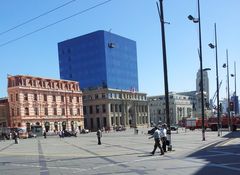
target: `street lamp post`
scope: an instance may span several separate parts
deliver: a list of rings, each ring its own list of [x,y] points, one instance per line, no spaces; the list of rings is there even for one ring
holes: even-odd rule
[[[230,102],[230,95],[229,80],[229,71],[228,56],[228,50],[226,50],[226,59],[227,63],[223,64],[223,68],[227,68],[227,100],[228,106],[227,104],[228,119],[228,125],[229,131],[231,131],[230,116],[230,104],[229,106]]]
[[[234,111],[236,115],[238,113],[237,109],[239,108],[236,107],[237,103],[236,105],[237,97],[236,99],[237,94],[236,96],[237,92],[236,94],[236,63],[234,60],[234,74],[231,74],[231,77],[234,77],[234,83],[235,87],[234,94]]]
[[[195,18],[191,15],[187,16],[189,17],[187,18],[195,23],[198,23],[199,31],[199,52],[200,66],[201,78],[200,82],[201,81],[200,85],[201,99],[201,105],[202,121],[202,140],[205,141],[205,134],[204,117],[204,102],[203,85],[203,74],[202,57],[202,50],[201,33],[201,28],[200,11],[200,4],[199,0],[198,1],[198,18]]]
[[[170,124],[169,107],[169,97],[168,82],[167,65],[166,45],[165,38],[165,28],[164,26],[166,22],[164,21],[163,4],[163,0],[159,0],[160,8],[159,7],[158,2],[157,4],[158,12],[160,20],[161,25],[162,43],[163,62],[164,73],[164,77],[165,95],[165,105],[166,111],[167,129],[167,135],[169,142],[168,150],[170,151],[172,150],[171,139],[171,131]]]
[[[216,23],[214,24],[215,38],[215,42],[214,46],[211,42],[209,45],[209,47],[213,49],[215,48],[216,64],[216,80],[217,96],[217,114],[218,130],[218,136],[220,136],[220,114],[219,99],[219,84],[218,69],[218,59],[217,44],[217,34],[216,27]]]

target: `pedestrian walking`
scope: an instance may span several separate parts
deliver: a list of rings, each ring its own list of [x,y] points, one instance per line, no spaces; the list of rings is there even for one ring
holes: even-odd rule
[[[101,142],[102,132],[99,128],[96,134],[98,139],[98,145],[101,145]]]
[[[14,141],[15,139],[15,144],[18,144],[19,142],[18,133],[15,131],[13,131]]]
[[[165,153],[166,152],[167,152],[166,148],[167,144],[167,125],[164,123],[162,126],[162,128],[160,130],[161,139],[162,143],[162,147]]]
[[[152,152],[150,153],[153,155],[154,155],[157,148],[158,147],[160,149],[161,153],[160,155],[164,155],[164,151],[162,147],[161,148],[160,137],[160,131],[158,127],[155,127],[156,130],[155,130],[153,135],[150,137],[149,138],[149,139],[154,138],[155,142],[154,144],[154,148]]]

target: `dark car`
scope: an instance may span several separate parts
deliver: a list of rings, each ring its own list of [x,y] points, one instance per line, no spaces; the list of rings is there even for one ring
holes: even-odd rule
[[[172,131],[177,131],[178,130],[178,126],[177,125],[174,125],[170,126],[170,127]]]
[[[69,137],[73,136],[77,137],[77,133],[73,131],[66,131],[65,129],[64,133],[64,137]]]
[[[123,126],[117,126],[116,129],[116,131],[125,131],[127,129]]]
[[[80,133],[82,134],[86,134],[90,132],[89,131],[88,129],[82,129]]]

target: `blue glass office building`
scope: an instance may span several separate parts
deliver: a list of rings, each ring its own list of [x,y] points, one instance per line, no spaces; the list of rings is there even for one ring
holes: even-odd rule
[[[134,90],[138,91],[138,78],[137,61],[136,42],[132,40],[128,39],[112,33],[101,30],[81,36],[58,43],[59,64],[60,70],[60,79],[74,80],[79,82],[81,89],[89,88],[104,87],[116,89],[130,90]]]

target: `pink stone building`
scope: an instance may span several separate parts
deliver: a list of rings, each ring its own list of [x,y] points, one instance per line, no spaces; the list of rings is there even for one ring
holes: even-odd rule
[[[41,127],[44,130],[48,131],[73,130],[75,131],[84,128],[83,108],[82,99],[82,93],[79,87],[79,83],[75,81],[60,80],[20,75],[15,76],[8,76],[8,91],[9,113],[9,127],[24,127],[29,131],[35,126]]]

